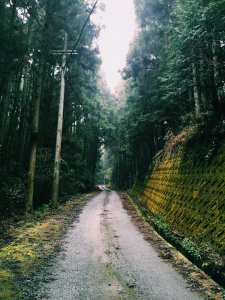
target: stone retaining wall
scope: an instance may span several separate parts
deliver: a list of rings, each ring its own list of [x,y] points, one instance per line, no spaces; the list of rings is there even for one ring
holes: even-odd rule
[[[199,242],[210,244],[217,252],[224,253],[225,249],[225,144],[221,145],[215,154],[210,158],[211,151],[207,145],[200,145],[193,148],[185,146],[185,142],[174,145],[168,152],[168,149],[158,157],[154,167],[145,182],[137,183],[134,188],[134,192],[139,199],[147,206],[150,212],[162,218],[171,225],[173,229],[181,233],[188,238],[193,238]]]

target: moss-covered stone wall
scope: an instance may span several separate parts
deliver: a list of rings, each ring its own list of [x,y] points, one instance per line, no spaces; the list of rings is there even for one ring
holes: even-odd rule
[[[173,229],[181,233],[186,237],[193,238],[197,241],[211,245],[218,253],[224,253],[225,249],[225,142],[215,149],[214,144],[202,143],[191,146],[187,146],[187,142],[174,142],[174,139],[166,148],[164,152],[158,157],[153,169],[144,183],[137,183],[134,189],[134,193],[148,208],[150,212],[162,218],[171,225]]]

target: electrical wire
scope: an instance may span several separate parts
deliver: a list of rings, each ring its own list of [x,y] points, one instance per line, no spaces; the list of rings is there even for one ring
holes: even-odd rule
[[[94,4],[84,24],[77,39],[75,44],[71,51],[71,52],[64,67],[65,68],[67,68],[72,55],[74,54],[72,53],[75,53],[76,48],[78,44],[79,43],[83,33],[89,20],[95,9],[99,0],[96,0],[94,3]]]

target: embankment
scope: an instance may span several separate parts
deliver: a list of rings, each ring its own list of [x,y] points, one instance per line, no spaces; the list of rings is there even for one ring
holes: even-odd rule
[[[177,234],[178,239],[189,252],[195,251],[192,246],[192,242],[202,249],[211,249],[217,253],[220,261],[218,268],[218,263],[213,263],[215,268],[214,272],[221,274],[217,276],[224,279],[225,235],[225,144],[224,140],[205,136],[199,136],[196,132],[188,133],[184,131],[177,136],[173,136],[168,142],[162,152],[155,158],[150,170],[149,174],[144,182],[137,182],[133,190],[133,194],[148,214],[159,219],[167,224],[173,233]],[[204,261],[201,265],[208,265]],[[200,262],[205,260],[199,257]],[[212,268],[211,265],[207,268]]]

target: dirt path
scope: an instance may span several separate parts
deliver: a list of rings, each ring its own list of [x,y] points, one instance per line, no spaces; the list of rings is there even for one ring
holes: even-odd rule
[[[97,299],[102,300],[107,299],[139,299],[146,300],[155,299],[192,300],[203,299],[199,295],[192,292],[186,288],[187,282],[167,264],[162,260],[148,242],[144,240],[142,235],[131,222],[127,212],[123,209],[121,201],[117,193],[104,191],[90,201],[81,214],[79,220],[72,225],[65,238],[65,249],[57,260],[55,265],[50,267],[46,281],[39,290],[37,298],[42,299],[67,300],[72,299]]]

